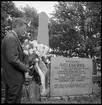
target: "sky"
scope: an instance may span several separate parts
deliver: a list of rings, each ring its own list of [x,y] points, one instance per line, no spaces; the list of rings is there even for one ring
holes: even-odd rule
[[[27,5],[28,5],[35,8],[39,14],[41,12],[46,12],[46,14],[50,17],[51,17],[50,12],[51,14],[53,10],[54,12],[54,7],[53,6],[59,2],[56,1],[12,1],[16,4],[15,5],[17,8],[24,7]]]

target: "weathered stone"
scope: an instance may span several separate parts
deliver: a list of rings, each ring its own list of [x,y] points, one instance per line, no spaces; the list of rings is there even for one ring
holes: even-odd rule
[[[83,98],[83,95],[78,95],[74,98],[81,99]]]
[[[95,94],[91,94],[90,96],[93,100],[97,97],[96,96]]]
[[[62,99],[64,101],[68,101],[68,97],[67,96],[63,96]]]
[[[51,57],[51,71],[50,75],[51,73],[50,82],[50,87],[51,89],[50,96],[62,96],[73,95],[90,94],[92,93],[92,59],[73,58],[57,57]],[[79,69],[80,67],[80,71]]]
[[[67,98],[68,96],[68,101],[70,101],[70,97],[68,95]]]
[[[74,100],[75,101],[71,101],[72,104],[78,104],[80,102],[78,102]]]
[[[47,101],[47,97],[41,97],[41,99],[40,97],[41,101]]]
[[[22,98],[26,97],[27,94],[26,93],[25,87],[23,85],[22,94]]]
[[[50,101],[61,101],[61,97],[52,97],[51,96]]]
[[[93,94],[100,93],[101,92],[101,88],[99,87],[97,83],[94,83],[92,84]]]
[[[92,101],[92,97],[91,99],[90,95],[83,95],[84,102],[85,101],[89,102]]]
[[[70,101],[73,101],[75,97],[76,96],[69,96]]]
[[[81,102],[83,99],[83,95],[77,95],[76,97],[75,95],[74,101],[77,101],[78,103],[82,103]]]
[[[48,46],[49,46],[49,41],[48,28],[48,17],[46,13],[45,12],[41,12],[39,15],[39,24],[38,31],[38,35],[37,39],[39,43],[42,43]]]
[[[101,72],[100,74],[94,75],[92,77],[92,81],[95,82],[101,81]]]
[[[91,97],[88,95],[83,95],[83,99],[86,100],[87,100]]]

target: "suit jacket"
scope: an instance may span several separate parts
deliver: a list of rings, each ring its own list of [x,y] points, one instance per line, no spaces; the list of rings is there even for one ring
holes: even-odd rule
[[[1,51],[2,55],[2,64],[3,72],[2,70],[3,82],[6,84],[13,84],[18,85],[24,83],[25,78],[24,74],[27,70],[27,68],[24,63],[24,61],[25,55],[24,55],[22,47],[20,41],[16,35],[11,31],[9,32],[8,32],[4,39],[3,38],[1,49],[2,53]]]

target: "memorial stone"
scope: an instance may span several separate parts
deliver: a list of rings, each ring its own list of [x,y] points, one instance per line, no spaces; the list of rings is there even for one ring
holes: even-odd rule
[[[86,59],[78,58],[73,58],[57,57],[52,57],[51,60],[51,65],[50,82],[50,95],[53,96],[61,96],[76,95],[91,94],[92,92],[92,72],[93,68],[92,63],[92,59],[88,59],[84,58]]]
[[[38,38],[37,36],[38,43],[42,43],[48,46],[49,46],[49,41],[48,28],[48,17],[46,13],[45,12],[41,12],[39,15],[39,21],[38,34]]]

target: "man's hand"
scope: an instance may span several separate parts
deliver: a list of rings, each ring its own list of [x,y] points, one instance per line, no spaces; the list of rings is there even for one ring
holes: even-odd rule
[[[29,72],[30,70],[29,65],[27,64],[25,64],[26,68],[26,72]]]
[[[30,76],[29,73],[30,72],[26,72],[25,74],[25,78],[28,79],[32,79],[33,77],[34,76]]]

